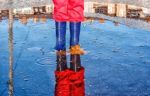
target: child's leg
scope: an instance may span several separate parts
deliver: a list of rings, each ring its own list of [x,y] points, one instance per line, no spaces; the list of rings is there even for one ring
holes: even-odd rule
[[[70,22],[70,46],[72,46],[79,45],[80,31],[81,22]]]
[[[73,54],[79,54],[80,55],[84,54],[84,50],[80,48],[79,40],[80,38],[80,30],[81,22],[70,22],[70,53]]]
[[[65,50],[66,48],[65,44],[66,40],[65,38],[66,32],[66,20],[67,22],[69,18],[67,10],[69,10],[67,8],[68,4],[68,0],[53,0],[54,6],[54,8],[53,17],[56,22],[56,50],[60,51],[61,50]]]
[[[70,24],[70,50],[71,48],[70,53],[73,54],[82,54],[84,53],[82,49],[81,51],[79,44],[80,30],[81,23],[84,19],[84,11],[83,13],[84,9],[84,0],[69,0],[68,7],[68,13]]]
[[[64,50],[65,52],[66,48],[66,22],[56,22],[56,46],[55,48],[57,51]]]

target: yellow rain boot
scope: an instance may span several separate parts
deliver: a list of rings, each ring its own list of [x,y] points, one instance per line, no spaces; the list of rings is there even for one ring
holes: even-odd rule
[[[64,50],[59,50],[61,51],[56,51],[56,54],[59,55],[66,55],[66,51]]]
[[[70,54],[74,55],[77,54],[81,55],[85,54],[85,51],[79,46],[81,45],[73,45],[75,46],[71,46],[70,50]]]

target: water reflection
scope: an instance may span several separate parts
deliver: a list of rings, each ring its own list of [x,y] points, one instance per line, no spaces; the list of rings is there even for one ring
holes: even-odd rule
[[[14,88],[13,75],[13,65],[14,61],[13,50],[14,52],[13,45],[13,13],[12,15],[13,10],[10,9],[9,12],[9,29],[8,27],[9,37],[8,41],[9,43],[9,83],[8,81],[9,89],[9,93],[8,91],[9,95],[10,96],[14,96]]]
[[[22,24],[26,25],[28,22],[28,20],[27,16],[21,16],[19,19]]]
[[[147,16],[145,19],[146,22],[150,23],[150,16]]]
[[[70,68],[68,68],[67,63],[67,58],[66,53],[64,54],[59,54],[59,51],[57,54],[57,64],[55,74],[56,83],[55,86],[55,96],[85,96],[85,92],[84,75],[84,68],[81,64],[81,62],[80,55],[70,55]]]
[[[2,21],[2,17],[0,13],[0,23]]]
[[[99,18],[99,22],[101,23],[105,23],[105,19],[103,18]]]
[[[42,15],[41,18],[41,20],[44,24],[47,20],[46,15]]]
[[[34,15],[33,18],[33,22],[35,23],[39,22],[39,16],[38,15]]]
[[[119,22],[113,21],[113,22],[115,26],[119,26]]]

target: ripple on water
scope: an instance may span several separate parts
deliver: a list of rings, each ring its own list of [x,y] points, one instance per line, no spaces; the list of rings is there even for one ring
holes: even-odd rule
[[[51,57],[45,57],[37,59],[36,62],[38,65],[45,66],[49,66],[56,65],[56,60],[50,56]]]
[[[39,51],[43,48],[37,47],[30,47],[32,48],[27,48],[28,51]]]

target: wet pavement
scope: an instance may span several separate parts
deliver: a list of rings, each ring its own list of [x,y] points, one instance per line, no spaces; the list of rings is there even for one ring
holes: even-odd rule
[[[97,20],[93,21],[87,21],[82,24],[81,38],[80,41],[81,45],[86,51],[85,55],[81,56],[81,61],[82,65],[85,69],[85,90],[86,96],[150,96],[150,55],[150,31],[146,31],[144,30],[131,28],[124,25],[114,23],[110,21],[100,22]],[[48,19],[46,23],[40,22],[35,23],[30,19],[26,25],[21,24],[18,20],[14,21],[14,80],[14,92],[15,96],[54,96],[55,86],[55,77],[54,72],[56,68],[56,56],[54,48],[55,44],[55,27],[53,19]],[[8,96],[8,33],[8,20],[3,20],[0,24],[0,61],[0,96]],[[69,31],[67,27],[67,48],[69,48]],[[68,66],[70,62],[70,56],[68,53],[67,58]]]

